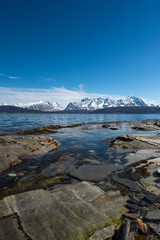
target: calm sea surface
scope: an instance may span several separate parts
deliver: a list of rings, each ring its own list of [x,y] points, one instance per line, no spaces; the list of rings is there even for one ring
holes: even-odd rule
[[[160,114],[0,114],[0,131],[7,130],[20,130],[25,129],[34,128],[46,125],[56,124],[63,125],[63,126],[77,123],[92,122],[104,122],[125,121],[129,121],[134,120],[138,121],[146,119],[158,119],[160,118]]]

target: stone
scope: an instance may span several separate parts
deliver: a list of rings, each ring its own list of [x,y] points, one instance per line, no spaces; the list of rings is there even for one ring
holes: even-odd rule
[[[148,223],[149,226],[152,230],[153,231],[160,237],[160,223],[155,223],[151,222],[153,223]]]
[[[119,129],[115,127],[111,127],[108,129],[113,130],[117,130]]]
[[[160,135],[157,134],[157,135],[138,134],[137,134],[132,134],[128,135],[123,135],[116,138],[115,140],[111,142],[111,147],[116,148],[129,149],[127,148],[136,149],[151,149],[160,148]]]
[[[160,127],[159,127],[155,125],[146,125],[142,126],[135,126],[131,128],[138,131],[153,131],[160,130]]]
[[[3,239],[10,240],[23,240],[30,239],[24,231],[20,224],[19,219],[17,214],[13,214],[15,215],[9,216],[0,220],[0,239],[3,240]]]
[[[68,174],[74,170],[75,168],[74,162],[72,160],[68,159],[67,161],[63,161],[54,163],[51,164],[42,171],[41,176],[46,177],[54,177],[58,175],[63,175]]]
[[[3,223],[3,219],[15,215],[18,217],[21,228],[19,230],[16,223],[12,228],[12,232],[16,234],[21,234],[22,238],[16,238],[24,240],[23,239],[23,233],[31,238],[28,239],[49,240],[60,240],[64,239],[71,240],[86,240],[98,230],[102,230],[106,226],[114,225],[116,229],[121,223],[121,215],[127,211],[124,206],[127,197],[122,197],[119,191],[113,191],[105,192],[92,184],[87,182],[82,182],[80,183],[55,189],[48,191],[40,189],[9,196],[0,201],[0,239],[7,239],[7,225]]]
[[[9,173],[8,176],[12,177],[16,177],[18,175],[15,173]]]
[[[50,137],[24,137],[6,136],[2,136],[4,137],[0,137],[0,172],[2,172],[21,162],[21,159],[24,157],[44,154],[57,149],[60,145],[60,143],[56,140]]]
[[[125,178],[118,177],[117,175],[113,175],[112,178],[113,181],[129,189],[134,192],[141,192],[142,188],[138,183],[138,182],[133,181],[129,179]]]
[[[158,209],[159,210],[148,211],[145,217],[147,220],[152,221],[157,221],[155,220],[160,221],[160,210]]]
[[[151,158],[155,158],[160,157],[160,151],[156,149],[140,149],[142,150],[138,150],[128,154],[125,158],[125,159],[127,162],[126,161],[125,166],[132,165],[130,164],[138,163],[142,161],[147,160]]]
[[[158,168],[156,172],[157,175],[160,176],[160,168]]]
[[[57,133],[58,128],[59,129],[66,128],[70,128],[82,126],[84,124],[76,124],[72,125],[66,126],[55,125],[51,125],[45,126],[38,128],[34,129],[30,129],[22,131],[17,132],[18,135],[37,135],[51,133]]]
[[[78,168],[70,172],[70,175],[77,178],[81,180],[89,181],[93,181],[96,182],[101,181],[107,178],[112,172],[123,168],[122,167],[121,165],[117,165],[109,164],[107,165],[85,165],[81,166]]]
[[[110,124],[104,124],[103,123],[102,128],[109,128],[110,126]]]
[[[90,240],[104,240],[110,238],[114,235],[114,229],[115,229],[114,225],[110,225],[112,226],[109,226],[100,230],[96,231],[89,239]]]

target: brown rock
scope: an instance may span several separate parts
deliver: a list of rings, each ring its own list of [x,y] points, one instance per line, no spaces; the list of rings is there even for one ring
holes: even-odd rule
[[[50,151],[56,150],[59,147],[60,143],[56,140],[50,137],[6,137],[2,136],[4,137],[0,137],[0,172],[1,172],[8,169],[13,166],[21,162],[21,158],[25,156],[33,155],[37,155],[44,154]]]

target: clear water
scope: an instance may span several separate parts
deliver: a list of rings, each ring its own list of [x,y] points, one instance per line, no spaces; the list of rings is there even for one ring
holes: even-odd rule
[[[0,187],[8,186],[15,181],[16,185],[20,178],[12,179],[8,177],[8,172],[22,172],[26,175],[31,174],[38,174],[59,156],[66,155],[72,158],[81,165],[85,164],[86,160],[96,160],[103,164],[114,164],[123,165],[127,153],[134,150],[114,149],[110,148],[110,141],[118,136],[123,134],[140,133],[147,134],[156,133],[159,131],[149,132],[141,132],[131,129],[130,125],[126,123],[121,124],[118,130],[112,130],[102,127],[103,122],[128,121],[138,121],[146,119],[160,119],[160,115],[156,114],[86,114],[0,114],[0,133],[15,131],[36,128],[41,126],[58,124],[64,126],[80,123],[86,123],[80,127],[59,129],[58,132],[53,134],[46,134],[46,136],[50,136],[57,139],[61,144],[60,148],[55,152],[51,152],[33,161],[32,158],[22,164],[16,166],[10,170],[0,175]]]

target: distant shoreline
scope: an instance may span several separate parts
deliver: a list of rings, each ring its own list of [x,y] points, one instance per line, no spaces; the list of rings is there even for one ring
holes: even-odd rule
[[[149,106],[141,107],[114,107],[102,109],[98,109],[93,111],[81,110],[72,110],[68,111],[64,110],[62,111],[48,112],[32,110],[22,108],[13,106],[0,106],[0,114],[40,114],[160,114],[160,107],[147,107]]]

